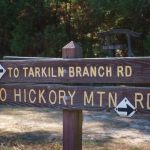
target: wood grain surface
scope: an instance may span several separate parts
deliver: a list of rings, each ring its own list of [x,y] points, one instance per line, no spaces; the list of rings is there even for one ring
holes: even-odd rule
[[[63,109],[86,110],[96,110],[98,111],[116,107],[119,103],[121,101],[126,97],[137,109],[138,111],[143,112],[150,112],[150,87],[142,87],[114,86],[116,87],[110,86],[105,87],[79,86],[70,86],[51,84],[53,85],[47,84],[49,85],[43,84],[39,85],[35,84],[1,84],[0,87],[0,104],[5,104],[25,106],[38,107],[46,107]]]
[[[0,60],[0,64],[5,68],[6,72],[0,80],[1,83],[27,83],[64,83],[150,83],[150,58],[144,58],[109,58],[87,59],[78,58],[72,59],[42,59],[36,60],[38,59],[22,60]]]

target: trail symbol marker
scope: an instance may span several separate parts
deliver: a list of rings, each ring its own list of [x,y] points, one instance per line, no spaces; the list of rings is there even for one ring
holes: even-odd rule
[[[129,117],[134,116],[132,115],[136,112],[136,108],[131,104],[129,100],[125,97],[118,105],[115,109],[116,112],[121,116],[125,117]]]
[[[0,65],[0,80],[5,73],[7,71],[3,68],[1,64]]]

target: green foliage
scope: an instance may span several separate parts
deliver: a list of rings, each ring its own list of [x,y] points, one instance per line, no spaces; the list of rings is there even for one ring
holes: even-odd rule
[[[150,31],[149,33],[144,40],[144,41],[143,44],[144,42],[145,55],[150,55]]]
[[[60,25],[54,26],[56,25],[51,26],[47,25],[49,26],[46,26],[44,31],[45,43],[45,52],[44,50],[42,55],[45,56],[57,57],[61,56],[61,52],[62,46],[66,43],[67,45],[67,34],[66,34],[64,26]]]
[[[81,0],[23,0],[19,1],[13,0],[0,0],[0,46],[1,56],[6,55],[15,55],[38,56],[47,56],[56,57],[61,56],[60,49],[66,44],[72,40],[80,43],[84,50],[84,57],[96,57],[105,55],[101,49],[102,45],[102,40],[97,33],[111,29],[116,28],[125,28],[142,33],[141,39],[136,42],[132,41],[133,48],[134,48],[137,55],[150,55],[150,34],[150,1],[148,0]]]
[[[10,44],[12,52],[17,55],[22,55],[24,50],[27,50],[31,45],[32,47],[31,40],[31,35],[30,37],[28,33],[27,35],[27,31],[26,27],[28,26],[23,26],[19,24],[15,27],[15,28],[13,32],[12,33],[12,37],[13,37],[11,41],[11,46]]]

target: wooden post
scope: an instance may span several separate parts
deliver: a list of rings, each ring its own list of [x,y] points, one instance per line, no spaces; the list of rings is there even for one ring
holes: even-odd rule
[[[82,110],[63,110],[63,150],[82,150]],[[62,52],[62,57],[65,58],[81,58],[82,56],[82,48],[76,43],[72,41],[71,42],[67,44],[67,45],[63,47]]]

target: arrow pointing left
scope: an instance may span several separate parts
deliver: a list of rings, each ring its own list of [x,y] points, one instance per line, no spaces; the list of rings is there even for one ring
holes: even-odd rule
[[[0,79],[1,79],[3,75],[4,75],[6,71],[0,63]]]

